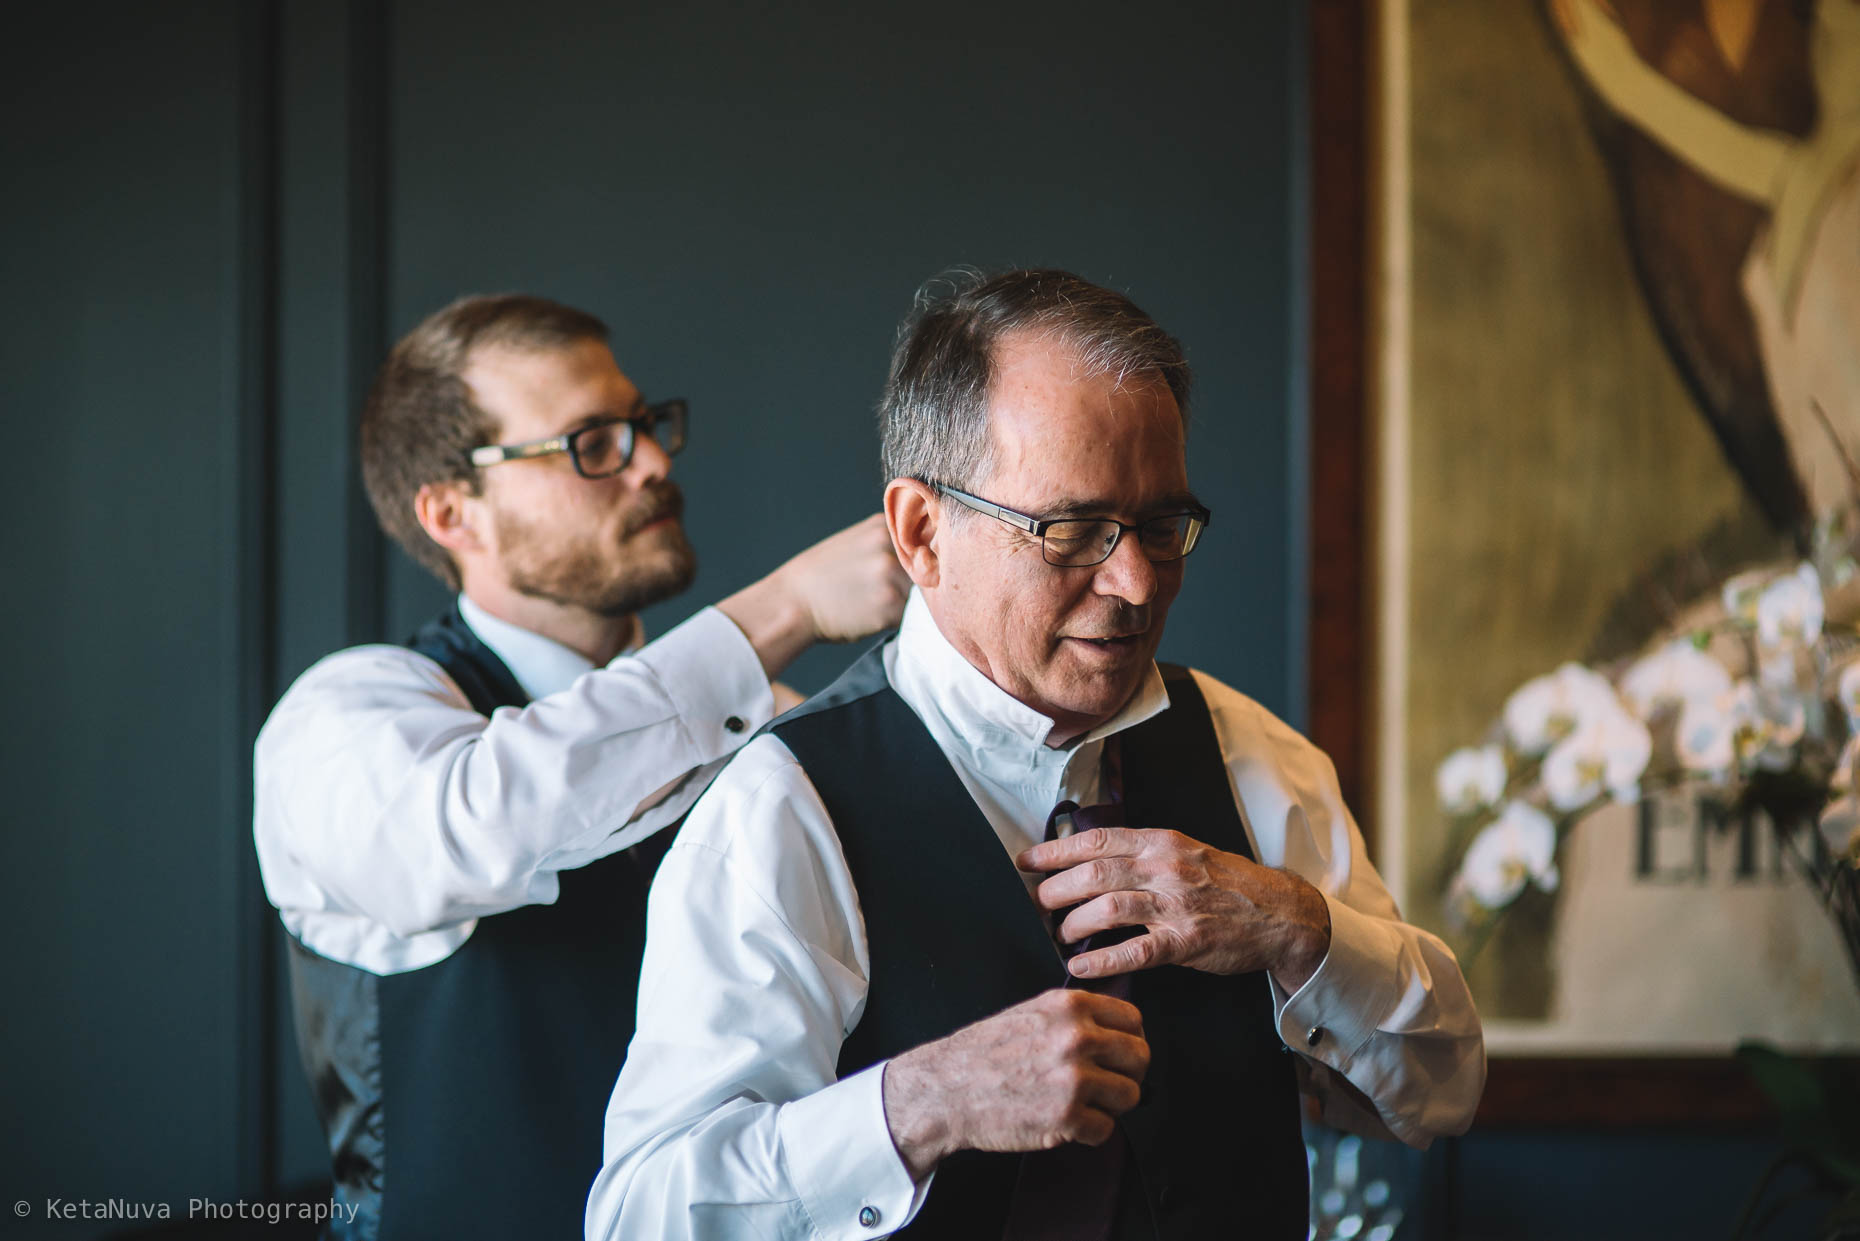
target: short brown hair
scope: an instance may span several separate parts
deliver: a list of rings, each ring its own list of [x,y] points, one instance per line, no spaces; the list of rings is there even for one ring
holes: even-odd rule
[[[380,525],[420,564],[456,591],[461,579],[449,553],[428,537],[415,515],[414,502],[420,488],[429,484],[460,482],[477,494],[479,475],[469,456],[474,448],[495,441],[500,429],[495,419],[474,402],[462,375],[478,346],[497,345],[534,350],[558,349],[589,340],[608,341],[607,325],[591,314],[538,297],[516,294],[463,297],[426,318],[393,348],[371,388],[360,422],[360,455],[365,486]]]

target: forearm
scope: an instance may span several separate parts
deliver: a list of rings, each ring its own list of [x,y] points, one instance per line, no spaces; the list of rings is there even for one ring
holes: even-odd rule
[[[588,1207],[589,1238],[715,1236],[724,1228],[715,1204],[726,1203],[745,1234],[812,1239],[809,1221],[826,1237],[875,1236],[857,1217],[869,1205],[885,1222],[879,1233],[903,1226],[921,1193],[900,1162],[885,1125],[881,1068],[837,1080],[843,1033],[864,1003],[866,966],[855,897],[847,885],[817,886],[838,849],[829,822],[784,747],[767,735],[745,749],[696,807],[654,881],[639,994],[639,1027],[608,1106],[604,1165]],[[792,922],[768,898],[779,890]]]
[[[728,1234],[808,1241],[848,1241],[886,1233],[908,1221],[921,1204],[925,1190],[906,1175],[884,1134],[879,1093],[882,1068],[874,1069],[780,1104],[738,1095],[715,1102],[686,1095],[675,1107],[708,1109],[686,1123],[667,1126],[660,1096],[629,1100],[617,1089],[608,1117],[606,1159],[589,1195],[586,1223],[588,1241],[642,1237],[678,1241],[715,1237],[727,1223]],[[866,1211],[870,1216],[881,1228],[861,1222]]]
[[[639,652],[521,710],[502,709],[488,719],[474,712],[436,667],[410,653],[381,647],[346,653],[307,673],[269,721],[256,749],[257,838],[267,883],[281,906],[360,915],[403,937],[549,898],[549,871],[592,861],[671,821],[698,791],[680,782],[734,750],[772,712],[771,692],[751,650],[727,618],[706,612]]]
[[[876,514],[799,553],[768,576],[725,599],[717,607],[739,627],[757,653],[767,677],[772,680],[812,643],[851,641],[897,624],[909,585],[897,563],[882,516]]]
[[[766,677],[773,682],[815,639],[811,614],[804,603],[778,572],[754,583],[719,602],[715,607],[738,626],[756,654]]]

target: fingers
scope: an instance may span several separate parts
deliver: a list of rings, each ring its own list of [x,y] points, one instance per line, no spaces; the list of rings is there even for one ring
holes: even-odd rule
[[[1090,1045],[1089,1052],[1092,1062],[1102,1069],[1134,1083],[1142,1082],[1150,1063],[1150,1050],[1147,1041],[1139,1036],[1118,1031],[1101,1030]]]
[[[1178,962],[1181,957],[1170,948],[1171,940],[1158,932],[1152,931],[1108,947],[1078,954],[1067,962],[1067,968],[1075,978],[1102,978]]]
[[[874,514],[831,536],[791,561],[804,603],[809,612],[813,639],[838,642],[854,640],[897,624],[908,596],[910,581],[899,566],[882,515]]]
[[[1106,893],[1146,889],[1153,886],[1154,868],[1146,864],[1146,859],[1114,855],[1083,862],[1062,871],[1043,881],[1035,891],[1035,900],[1043,910],[1055,911],[1092,900]]]
[[[1123,828],[1096,828],[1056,840],[1041,843],[1022,852],[1016,859],[1017,868],[1026,871],[1054,871],[1076,866],[1082,863],[1102,858],[1119,857],[1134,857],[1144,853],[1151,831]]]
[[[1079,906],[1065,917],[1058,928],[1058,938],[1065,943],[1078,943],[1098,933],[1121,927],[1148,926],[1161,920],[1163,916],[1162,901],[1151,891],[1117,889],[1080,904],[1076,901],[1060,902],[1059,909],[1075,903]],[[1040,902],[1046,904],[1043,893]]]
[[[1115,1128],[1115,1114],[1093,1107],[1080,1106],[1076,1112],[1059,1130],[1057,1135],[1061,1140],[1096,1147],[1109,1140]]]
[[[1074,1015],[1046,1040],[1060,1063],[1073,1065],[1077,1071],[1103,1070],[1140,1081],[1149,1064],[1149,1047],[1141,1032],[1141,1020],[1133,1007],[1122,1001],[1113,1001],[1122,1007],[1102,1009],[1103,1016],[1117,1026],[1098,1021],[1099,1009],[1083,1004],[1068,1004]],[[1114,998],[1075,991],[1068,994],[1088,996],[1093,1000],[1110,1000]],[[1134,1022],[1138,1029],[1126,1028]]]
[[[1055,1003],[1074,1015],[1085,1018],[1097,1026],[1106,1030],[1128,1034],[1141,1038],[1143,1034],[1142,1015],[1134,1004],[1116,997],[1087,991],[1059,989],[1042,994],[1039,999]]]
[[[1095,1111],[1109,1119],[1129,1111],[1141,1101],[1141,1081],[1126,1074],[1110,1072],[1089,1073],[1079,1089],[1078,1099],[1083,1113]],[[1071,1126],[1075,1140],[1095,1145],[1109,1137],[1109,1125],[1104,1126],[1101,1137],[1080,1121],[1088,1121],[1088,1116],[1079,1116]]]

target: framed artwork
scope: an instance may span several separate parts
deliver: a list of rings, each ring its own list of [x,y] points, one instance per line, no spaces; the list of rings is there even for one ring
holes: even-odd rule
[[[1312,11],[1313,405],[1311,724],[1375,840],[1377,861],[1410,920],[1456,939],[1446,889],[1465,845],[1438,804],[1435,774],[1451,752],[1486,740],[1517,687],[1570,661],[1606,666],[1669,639],[1739,571],[1794,563],[1814,523],[1853,505],[1860,482],[1860,2],[1779,0],[1314,0]],[[1745,1037],[1822,1055],[1860,1054],[1860,994],[1833,925],[1782,860],[1774,826],[1759,816],[1726,815],[1688,788],[1595,812],[1562,841],[1554,890],[1528,892],[1467,964],[1494,1062],[1484,1119],[1539,1124],[1745,1122],[1761,1110],[1726,1054]]]

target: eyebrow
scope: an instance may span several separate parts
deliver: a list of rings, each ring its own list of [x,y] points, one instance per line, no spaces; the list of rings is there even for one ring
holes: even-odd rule
[[[623,421],[629,418],[636,417],[648,406],[642,394],[637,396],[626,414],[615,414],[608,410],[598,410],[585,413],[575,418],[560,429],[558,435],[571,435],[590,426],[606,422]]]
[[[1088,517],[1104,517],[1119,507],[1115,502],[1105,499],[1064,499],[1045,506],[1041,515],[1044,519],[1055,520]],[[1180,512],[1206,507],[1193,492],[1183,490],[1164,497],[1145,508],[1142,515],[1151,516]]]

